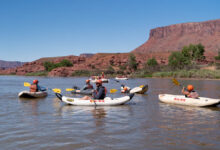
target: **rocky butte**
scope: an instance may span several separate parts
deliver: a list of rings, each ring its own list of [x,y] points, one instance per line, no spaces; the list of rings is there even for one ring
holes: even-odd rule
[[[218,51],[220,51],[220,19],[216,20],[214,20],[202,22],[196,22],[188,23],[176,24],[168,26],[155,28],[150,31],[149,39],[143,44],[131,52],[137,53],[141,53],[150,54],[156,57],[157,60],[164,59],[167,61],[167,57],[171,52],[175,51],[179,51],[185,46],[191,44],[197,44],[201,43],[205,48],[205,54],[209,60],[213,59],[214,58],[212,57],[217,55]]]

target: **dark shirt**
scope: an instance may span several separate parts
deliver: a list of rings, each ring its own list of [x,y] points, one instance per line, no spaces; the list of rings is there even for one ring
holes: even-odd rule
[[[93,96],[94,99],[104,99],[106,95],[105,87],[104,86],[101,86],[97,87],[96,91],[94,91]]]
[[[93,89],[93,87],[90,83],[90,85],[86,85],[82,88],[79,90],[81,91],[89,89]]]
[[[44,91],[48,90],[44,87],[37,85],[37,89],[39,89],[36,91]]]

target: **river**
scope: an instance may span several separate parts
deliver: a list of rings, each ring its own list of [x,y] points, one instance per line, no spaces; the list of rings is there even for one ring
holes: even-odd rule
[[[159,93],[180,94],[181,88],[174,85],[170,79],[132,79],[118,83],[111,79],[108,84],[104,84],[108,90],[113,89],[119,89],[122,82],[130,87],[134,87],[144,84],[149,84],[149,89],[147,93],[143,95],[135,95],[131,101],[124,105],[119,106],[107,107],[69,106],[58,100],[51,90],[47,97],[42,99],[19,99],[17,95],[21,90],[28,90],[28,88],[23,86],[24,82],[31,82],[37,77],[9,76],[0,76],[0,149],[4,150],[8,149],[12,150],[17,149],[28,150],[32,149],[59,150],[80,149],[97,150],[110,149],[139,150],[143,149],[160,150],[175,150],[198,149],[202,150],[208,149],[217,150],[220,146],[220,106],[216,107],[202,108],[172,105],[159,102],[158,97]],[[193,84],[200,96],[215,98],[220,98],[220,81],[216,80],[177,80],[186,85],[189,83]],[[40,85],[51,88],[61,88],[64,95],[74,96],[64,90],[67,88],[72,88],[72,85],[83,86],[86,78],[60,78],[38,77],[36,78],[40,81]],[[119,97],[123,95],[118,92],[107,95],[111,97]]]

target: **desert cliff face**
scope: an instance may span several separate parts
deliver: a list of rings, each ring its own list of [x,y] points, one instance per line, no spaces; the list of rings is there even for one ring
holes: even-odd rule
[[[217,55],[217,53],[220,49],[220,20],[213,20],[211,21],[202,22],[196,23],[186,23],[178,24],[152,29],[150,32],[149,40],[145,43],[139,47],[134,50],[133,52],[142,53],[148,53],[148,54],[152,53],[153,55],[156,53],[170,53],[173,51],[181,50],[184,46],[191,44],[198,44],[200,43],[205,46],[205,51],[206,49],[205,55],[208,56],[212,56]]]

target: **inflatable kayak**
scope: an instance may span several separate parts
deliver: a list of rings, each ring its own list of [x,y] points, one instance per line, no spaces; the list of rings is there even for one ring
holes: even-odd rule
[[[136,87],[130,90],[130,93],[134,93],[143,94],[146,92],[147,92],[148,88],[148,85],[144,85],[143,87]]]
[[[109,81],[109,79],[103,78],[101,79],[103,83],[108,83]],[[98,79],[90,79],[91,82],[95,83],[97,80]]]
[[[220,104],[220,99],[215,99],[203,97],[199,97],[198,99],[192,98],[188,98],[183,95],[177,95],[163,94],[159,94],[159,99],[161,102],[175,104],[191,106],[203,107],[208,106],[215,106],[219,104]]]
[[[46,91],[32,92],[27,91],[23,91],[19,93],[18,96],[22,98],[42,98],[47,96],[47,92]]]
[[[128,80],[128,78],[124,77],[115,77],[116,80]]]
[[[87,100],[82,100],[79,98],[75,98],[63,96],[61,94],[57,93],[56,92],[56,96],[63,102],[70,105],[77,105],[94,106],[112,106],[125,104],[127,102],[131,100],[134,95],[135,94],[130,94],[129,96],[125,96],[120,98],[113,98],[113,99],[109,97],[104,98],[106,99],[100,100],[93,100],[95,99]]]

